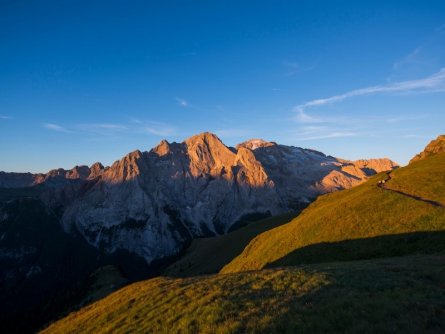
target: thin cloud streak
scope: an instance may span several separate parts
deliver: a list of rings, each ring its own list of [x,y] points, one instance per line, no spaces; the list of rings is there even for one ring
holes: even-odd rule
[[[309,108],[333,104],[353,97],[377,94],[386,93],[421,93],[440,92],[445,91],[445,68],[442,68],[440,71],[430,76],[423,79],[405,81],[369,87],[355,90],[342,94],[333,96],[326,98],[313,100],[294,107],[294,111],[297,112],[297,121],[304,123],[318,122],[322,121],[307,114],[305,111]]]
[[[416,48],[410,53],[402,59],[397,61],[393,64],[393,69],[396,70],[400,68],[402,66],[406,64],[419,63],[423,63],[417,59],[419,54],[420,54],[424,47],[423,45]]]
[[[43,126],[47,129],[58,132],[69,133],[73,132],[69,130],[64,127],[61,126],[53,123],[44,123]]]
[[[436,61],[439,55],[439,58],[443,58],[445,54],[444,42],[445,40],[445,25],[443,25],[436,29],[426,40],[407,55],[401,59],[394,62],[393,67],[394,70],[397,70],[402,67],[415,65],[416,66],[422,66],[430,64]]]
[[[144,130],[150,134],[162,137],[174,135],[176,131],[172,128],[159,128],[149,127],[145,127]]]
[[[78,125],[78,127],[83,129],[84,130],[104,130],[115,131],[119,131],[128,130],[127,126],[122,125],[118,124],[108,123],[92,123],[88,124],[82,124]]]
[[[387,123],[396,123],[414,121],[421,120],[427,118],[428,115],[422,115],[420,116],[415,116],[397,117],[391,118],[386,120]]]
[[[316,64],[315,63],[309,66],[303,67],[297,62],[288,61],[284,61],[283,64],[287,69],[287,71],[284,75],[289,77],[294,76],[303,72],[309,71],[314,69],[316,66]]]
[[[313,140],[328,139],[346,137],[350,137],[357,136],[360,134],[353,132],[330,132],[332,133],[328,133],[319,135],[303,137],[298,138],[299,140],[306,141]]]
[[[175,99],[180,107],[186,108],[190,106],[189,102],[184,99],[177,97]]]

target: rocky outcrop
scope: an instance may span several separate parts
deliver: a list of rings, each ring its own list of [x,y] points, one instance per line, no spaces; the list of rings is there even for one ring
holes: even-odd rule
[[[445,152],[445,135],[441,135],[436,138],[436,139],[431,141],[425,148],[424,151],[418,154],[410,160],[410,164],[416,161],[421,160],[432,155],[433,155]]]
[[[394,169],[400,167],[396,163],[387,158],[382,158],[384,159],[379,159],[357,160],[352,162],[353,165],[364,171],[367,176],[370,176],[376,173],[378,173]]]
[[[33,184],[43,183],[48,190],[41,197],[51,208],[57,208],[65,231],[79,232],[93,246],[108,253],[123,250],[142,256],[148,262],[176,254],[194,238],[226,233],[232,227],[250,215],[273,215],[303,207],[318,195],[351,187],[364,181],[371,175],[381,171],[395,168],[396,164],[387,159],[348,161],[325,155],[317,151],[282,145],[258,139],[248,141],[229,149],[215,134],[203,133],[186,139],[183,143],[170,143],[164,140],[149,152],[133,151],[107,169],[97,163],[90,167],[80,166],[68,171],[61,169],[51,171],[34,179]]]

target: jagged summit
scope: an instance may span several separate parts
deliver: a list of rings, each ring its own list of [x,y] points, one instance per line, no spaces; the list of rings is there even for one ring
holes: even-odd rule
[[[434,140],[433,140],[425,147],[424,151],[418,154],[410,160],[410,163],[420,160],[432,155],[445,152],[445,135],[440,135]]]
[[[98,162],[89,167],[78,166],[68,171],[61,169],[54,170],[47,174],[17,174],[0,173],[0,187],[30,186],[41,183],[50,185],[53,190],[45,195],[45,201],[62,212],[61,220],[65,231],[79,231],[88,243],[109,253],[122,249],[141,256],[148,262],[178,253],[193,238],[226,233],[234,224],[238,224],[249,216],[269,216],[301,208],[318,195],[351,187],[363,182],[372,174],[393,168],[397,165],[389,160],[362,160],[355,162],[335,158],[313,150],[277,144],[260,139],[252,139],[239,144],[236,149],[227,147],[214,133],[205,132],[190,137],[179,143],[163,140],[151,150],[143,152],[135,150],[106,168]]]
[[[162,140],[158,145],[154,147],[151,151],[159,156],[163,156],[170,153],[170,143],[166,140]]]
[[[219,142],[220,144],[224,145],[224,144],[221,140],[216,134],[209,132],[204,132],[197,134],[190,137],[184,140],[184,143],[192,143],[198,141],[206,142],[211,143]]]

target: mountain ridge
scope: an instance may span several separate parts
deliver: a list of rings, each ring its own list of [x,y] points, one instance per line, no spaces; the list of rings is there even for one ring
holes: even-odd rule
[[[327,156],[321,152],[254,139],[246,141],[230,149],[215,134],[205,132],[190,137],[179,143],[163,140],[149,151],[134,150],[107,168],[97,162],[90,167],[77,166],[70,170],[59,169],[43,174],[35,174],[31,185],[43,185],[45,190],[41,196],[48,205],[60,213],[61,223],[65,230],[79,232],[91,245],[111,253],[121,249],[132,252],[145,258],[147,262],[176,254],[194,238],[224,234],[235,224],[242,223],[246,216],[254,214],[265,217],[299,209],[318,195],[352,187],[361,183],[377,172],[397,168],[397,164],[388,159],[360,160],[356,162]],[[16,174],[1,173],[0,178],[0,187],[23,185],[31,180],[30,174],[26,174],[21,184]]]

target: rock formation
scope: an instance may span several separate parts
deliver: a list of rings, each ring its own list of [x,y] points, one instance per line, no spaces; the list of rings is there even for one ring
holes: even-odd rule
[[[423,159],[426,157],[436,154],[445,152],[445,135],[441,135],[436,138],[436,139],[431,141],[425,148],[422,152],[418,154],[410,160],[410,163]]]
[[[351,187],[364,181],[372,174],[397,167],[395,163],[387,159],[349,161],[335,158],[313,150],[283,145],[258,139],[247,141],[232,148],[225,146],[218,137],[210,133],[203,133],[186,139],[183,143],[170,143],[164,140],[149,152],[133,151],[107,169],[97,162],[90,167],[80,166],[68,171],[60,169],[37,175],[27,174],[19,175],[4,173],[0,175],[0,186],[5,187],[31,186],[41,184],[45,190],[40,197],[59,214],[64,230],[78,232],[93,246],[108,253],[123,250],[142,256],[148,262],[176,254],[194,238],[225,233],[250,215],[263,216],[273,215],[305,206],[318,195]]]

